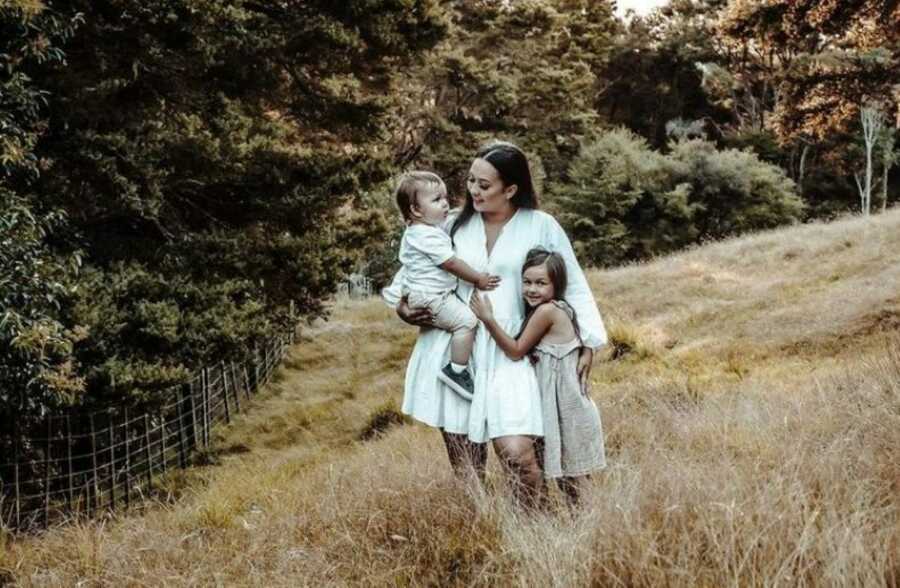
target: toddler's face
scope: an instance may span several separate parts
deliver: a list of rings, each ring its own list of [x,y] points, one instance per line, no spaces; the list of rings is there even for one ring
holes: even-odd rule
[[[527,305],[533,307],[554,299],[555,290],[549,276],[546,264],[528,267],[523,273],[522,277],[523,289],[523,296]]]
[[[432,225],[439,225],[443,223],[447,217],[449,210],[449,202],[445,191],[439,188],[424,189],[418,194],[417,203],[413,206],[412,213],[413,217],[417,220]]]

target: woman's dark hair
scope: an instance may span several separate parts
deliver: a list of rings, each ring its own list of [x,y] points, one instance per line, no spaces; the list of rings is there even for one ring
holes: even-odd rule
[[[546,265],[548,276],[554,289],[554,300],[559,300],[565,302],[565,294],[567,286],[567,273],[564,259],[559,253],[549,251],[541,247],[535,247],[528,251],[521,270],[522,276],[528,268]],[[524,331],[528,323],[537,307],[531,307],[526,305],[525,318],[521,327],[515,338],[518,339]],[[571,318],[576,335],[580,338],[580,334],[574,309],[566,303],[571,312]],[[532,354],[528,354],[533,364],[537,361],[537,357]]]
[[[477,152],[475,158],[484,160],[491,164],[497,171],[504,186],[517,185],[516,193],[511,200],[511,204],[518,208],[539,209],[539,200],[535,190],[527,157],[519,147],[509,142],[494,141],[480,148]],[[464,207],[454,222],[450,232],[451,238],[455,235],[456,231],[470,219],[475,211],[471,194],[466,190]]]

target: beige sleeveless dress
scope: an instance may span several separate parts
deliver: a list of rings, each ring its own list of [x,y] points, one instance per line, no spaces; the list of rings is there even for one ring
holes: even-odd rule
[[[577,337],[567,343],[559,344],[540,343],[533,348],[539,358],[535,366],[541,393],[543,427],[544,431],[543,464],[545,478],[580,476],[605,468],[606,462],[602,428],[599,412],[593,400],[582,392],[577,373],[577,365],[581,340]],[[574,312],[564,301],[552,301],[573,320]]]

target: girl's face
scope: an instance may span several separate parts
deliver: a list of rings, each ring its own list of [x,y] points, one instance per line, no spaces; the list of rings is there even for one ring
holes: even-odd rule
[[[517,189],[516,185],[505,186],[496,168],[484,159],[476,158],[471,165],[467,179],[467,189],[473,200],[474,210],[480,213],[493,213],[506,212],[513,206],[510,201],[514,196]]]
[[[523,291],[523,296],[526,303],[529,307],[534,307],[554,299],[555,295],[555,289],[550,279],[546,263],[526,268],[522,275]]]

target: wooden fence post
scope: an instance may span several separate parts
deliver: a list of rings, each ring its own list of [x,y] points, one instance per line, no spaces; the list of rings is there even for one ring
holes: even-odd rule
[[[125,449],[125,506],[126,510],[130,509],[131,503],[131,462],[130,443],[128,427],[129,419],[129,413],[127,405],[124,410],[124,420],[123,433],[125,437],[124,441]]]
[[[49,528],[49,512],[50,482],[51,457],[52,449],[52,417],[48,418],[46,453],[45,458],[44,512],[44,526]]]
[[[67,411],[65,418],[66,428],[67,464],[67,481],[68,485],[67,502],[67,507],[70,512],[73,508],[74,504],[74,472],[72,456],[72,436],[70,415]]]
[[[14,482],[15,504],[14,503],[15,513],[16,527],[18,530],[21,526],[21,496],[19,470],[20,458],[20,433],[18,425],[18,420],[16,419],[13,426],[14,442]]]
[[[194,449],[199,449],[200,445],[198,439],[197,425],[198,425],[196,406],[196,401],[194,393],[193,381],[192,381],[185,385],[185,391],[190,399],[191,423],[190,421],[191,431],[191,438]]]
[[[259,349],[258,345],[255,344],[253,354],[254,381],[254,392],[258,391],[260,384],[260,375],[259,362],[260,358]]]
[[[94,413],[92,412],[89,416],[91,444],[92,463],[93,491],[94,495],[93,500],[93,507],[94,511],[99,510],[100,506],[99,477],[97,457],[96,434]]]
[[[113,413],[111,409],[107,413],[108,419],[107,423],[108,427],[109,448],[110,458],[110,509],[114,510],[116,506],[116,478],[117,476],[115,458],[115,436],[113,420]]]
[[[241,388],[243,388],[243,381],[237,369],[234,361],[230,361],[229,364],[230,370],[234,384],[235,396],[236,398],[240,396]],[[246,400],[246,392],[244,396]]]
[[[210,405],[209,382],[209,375],[207,367],[201,370],[201,385],[203,400],[203,410],[202,414],[203,418],[203,436],[204,446],[208,448],[210,439]]]
[[[177,421],[179,448],[179,462],[181,468],[186,468],[187,464],[185,444],[183,404],[184,400],[183,395],[183,389],[181,389],[180,394],[181,398],[179,398],[176,404],[177,410]]]
[[[161,408],[160,413],[160,454],[163,473],[167,472],[168,465],[167,458],[167,449],[166,445],[167,441],[167,424],[165,410]]]
[[[194,379],[189,383],[191,394],[191,417],[192,423],[191,427],[194,434],[194,449],[200,449],[203,445],[203,431],[201,428],[199,437],[197,434],[197,396],[194,390]],[[203,402],[203,392],[201,389],[200,394],[200,402]]]
[[[227,385],[227,376],[224,369],[224,362],[220,366],[220,370],[222,378],[222,395],[224,403],[226,423],[230,423],[230,409],[228,400]]]
[[[145,449],[147,464],[147,486],[148,492],[152,485],[153,466],[152,459],[150,428],[150,422],[149,413],[145,412],[144,415],[144,424],[145,430],[144,434],[145,444]]]
[[[240,413],[240,404],[239,397],[236,390],[236,383],[233,377],[229,378],[228,373],[229,372],[227,364],[222,360],[219,365],[223,375],[224,394],[227,399],[228,391],[228,382],[231,381],[232,394],[235,402],[235,412]]]

